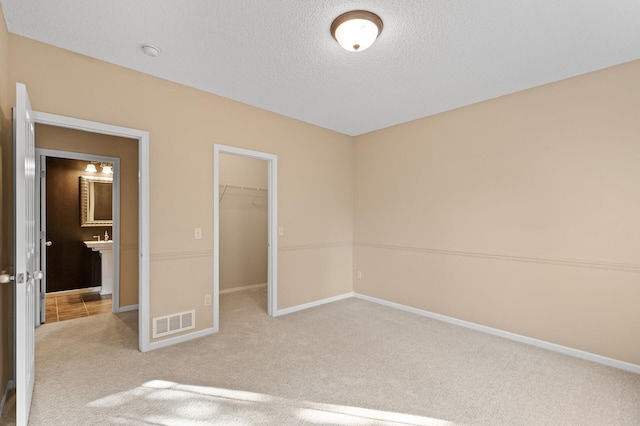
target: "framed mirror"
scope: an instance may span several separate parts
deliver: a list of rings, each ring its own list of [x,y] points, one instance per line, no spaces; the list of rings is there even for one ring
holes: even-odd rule
[[[80,176],[80,205],[81,227],[102,226],[112,226],[112,177]]]

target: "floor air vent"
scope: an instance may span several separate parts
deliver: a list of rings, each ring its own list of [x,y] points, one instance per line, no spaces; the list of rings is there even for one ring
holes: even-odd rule
[[[164,336],[190,329],[195,328],[195,310],[159,317],[153,318],[153,330],[152,337],[155,338]]]

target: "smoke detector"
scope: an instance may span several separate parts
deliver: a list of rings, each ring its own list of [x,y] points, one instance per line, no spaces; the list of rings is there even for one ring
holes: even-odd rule
[[[156,46],[149,44],[144,43],[140,46],[144,54],[151,57],[157,57],[160,53],[160,49]]]

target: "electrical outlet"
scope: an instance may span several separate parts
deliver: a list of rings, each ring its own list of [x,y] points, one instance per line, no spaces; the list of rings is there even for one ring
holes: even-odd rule
[[[196,227],[194,233],[194,238],[197,239],[202,239],[202,228],[198,227]]]
[[[358,270],[357,273],[357,279],[362,279],[362,271]]]
[[[206,306],[210,306],[212,302],[211,295],[207,294],[209,295],[205,295],[204,304]]]

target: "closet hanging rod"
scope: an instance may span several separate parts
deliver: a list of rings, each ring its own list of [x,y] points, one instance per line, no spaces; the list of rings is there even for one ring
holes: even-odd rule
[[[268,189],[263,187],[249,186],[240,185],[228,184],[220,184],[221,187],[224,187],[232,189],[252,190],[253,191],[260,190],[261,192],[263,191],[267,191]]]
[[[219,202],[222,200],[228,188],[236,189],[256,191],[256,195],[252,201],[252,205],[253,205],[258,196],[260,192],[266,192],[269,190],[266,188],[260,187],[248,186],[228,184],[219,184],[223,189],[221,194],[219,198]]]

